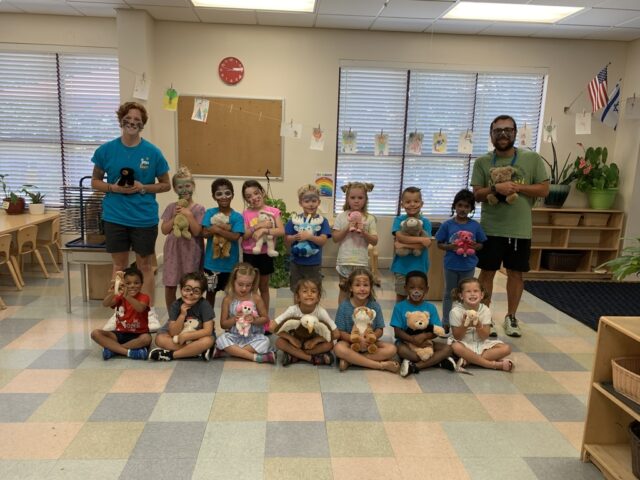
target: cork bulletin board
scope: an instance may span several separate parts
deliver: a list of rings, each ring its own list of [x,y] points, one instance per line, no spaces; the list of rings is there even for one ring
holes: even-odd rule
[[[237,177],[263,177],[268,169],[272,178],[283,178],[282,139],[280,133],[283,111],[283,101],[278,99],[253,99],[180,95],[177,111],[177,129],[178,163],[188,167],[194,175]],[[192,120],[194,98],[205,98],[209,100],[209,109],[206,123]]]

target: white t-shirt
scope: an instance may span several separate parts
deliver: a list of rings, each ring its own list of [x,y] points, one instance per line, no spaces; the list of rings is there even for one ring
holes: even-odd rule
[[[466,309],[461,302],[455,302],[449,315],[450,327],[460,327],[464,324],[463,320]],[[486,305],[480,304],[478,311],[478,318],[482,325],[491,325],[491,311]],[[470,325],[467,329],[465,336],[461,341],[468,344],[473,344],[485,341],[476,336],[476,328]]]
[[[368,245],[363,235],[356,233],[349,232],[340,243],[337,258],[337,265],[344,265],[368,267],[369,263],[368,250]],[[371,235],[377,235],[376,219],[373,215],[367,214],[363,221],[364,227],[364,231]],[[342,230],[349,224],[348,217],[348,212],[342,212],[335,218],[333,230]]]

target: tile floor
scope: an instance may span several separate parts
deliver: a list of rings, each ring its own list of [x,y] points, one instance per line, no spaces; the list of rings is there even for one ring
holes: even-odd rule
[[[523,321],[524,337],[510,340],[517,368],[513,374],[473,368],[473,377],[435,369],[404,379],[391,374],[352,368],[342,374],[335,368],[297,364],[286,368],[236,360],[152,362],[116,358],[103,362],[100,349],[90,341],[89,331],[104,324],[110,313],[97,300],[83,304],[79,290],[79,271],[73,271],[73,313],[66,314],[61,273],[45,281],[34,271],[26,272],[27,289],[16,293],[6,272],[0,277],[0,294],[10,308],[0,312],[0,476],[3,480],[35,478],[96,479],[132,478],[283,479],[541,479],[584,480],[603,478],[593,465],[580,463],[579,454],[596,333],[524,292],[519,318]],[[383,287],[378,296],[388,323],[394,302],[391,274],[384,272]],[[324,306],[333,314],[337,305],[337,282],[332,270],[326,270]],[[494,299],[494,319],[505,314],[504,278],[499,278]],[[292,302],[287,288],[272,292],[272,308],[278,313]],[[163,298],[161,286],[156,297]]]

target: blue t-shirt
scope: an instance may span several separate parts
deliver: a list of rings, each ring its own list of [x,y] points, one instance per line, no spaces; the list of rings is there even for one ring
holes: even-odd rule
[[[393,272],[404,275],[412,271],[419,271],[427,273],[429,269],[429,257],[427,248],[423,248],[421,253],[418,257],[410,254],[406,256],[398,256],[395,252],[390,270]],[[394,234],[401,229],[401,222],[407,219],[409,215],[403,214],[395,218],[392,227],[392,233]],[[426,217],[422,216],[420,218],[423,224],[423,230],[430,239],[432,228],[431,223]]]
[[[231,272],[233,268],[239,261],[239,246],[238,241],[231,241],[230,257],[213,259],[213,238],[207,238],[204,261],[204,268],[213,272]],[[244,234],[244,221],[241,214],[232,209],[229,216],[230,218],[231,231],[237,233]],[[219,212],[219,207],[207,209],[202,221],[202,226],[207,228],[211,226],[212,222],[212,217]]]
[[[418,305],[414,305],[407,300],[403,300],[395,305],[392,313],[391,326],[396,327],[404,331],[408,330],[406,319],[406,313],[418,311],[427,312],[430,316],[430,324],[436,326],[442,326],[442,324],[436,307],[428,301],[424,301]],[[413,334],[413,331],[408,333]]]
[[[340,304],[337,311],[335,323],[336,323],[338,329],[345,332],[351,332],[354,324],[352,317],[355,308],[349,299],[347,299]],[[369,299],[365,306],[374,310],[376,314],[372,327],[374,330],[385,327],[382,311],[379,304],[374,300]]]
[[[146,185],[155,183],[155,179],[169,172],[169,166],[161,151],[155,146],[143,138],[136,147],[128,147],[123,144],[120,137],[99,146],[93,155],[92,162],[106,173],[108,183],[113,184],[117,182],[121,175],[121,169],[128,168],[134,171],[134,179]],[[158,209],[155,193],[137,194],[106,193],[103,202],[102,218],[106,221],[130,227],[146,227],[157,226],[159,222]]]
[[[291,247],[291,260],[296,264],[310,266],[320,265],[322,261],[322,247],[311,241],[306,241],[302,242],[294,241]],[[320,229],[314,231],[314,236],[326,235],[329,239],[331,236],[331,229],[326,218],[317,215],[315,218],[323,218],[322,223],[316,226]],[[285,235],[294,235],[299,232],[295,228],[292,216],[285,226]],[[304,223],[303,228],[311,229],[310,223]],[[299,218],[304,219],[304,214],[293,214]]]
[[[441,243],[451,244],[456,240],[459,232],[464,231],[472,232],[474,242],[481,243],[485,242],[487,238],[480,224],[476,221],[472,219],[468,219],[467,223],[461,224],[458,223],[452,218],[442,223],[435,236],[436,240]],[[467,256],[462,255],[458,255],[455,251],[447,250],[444,257],[444,269],[452,271],[468,271],[474,269],[478,262],[478,258],[475,254]]]

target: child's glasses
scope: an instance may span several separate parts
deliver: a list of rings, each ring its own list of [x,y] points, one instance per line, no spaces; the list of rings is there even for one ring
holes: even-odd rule
[[[225,198],[232,198],[233,196],[233,192],[230,190],[226,190],[222,191],[216,191],[214,194],[214,198],[218,199]]]
[[[188,294],[202,295],[202,290],[199,288],[193,288],[189,286],[185,286],[183,287],[182,288],[182,292]]]

